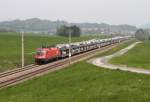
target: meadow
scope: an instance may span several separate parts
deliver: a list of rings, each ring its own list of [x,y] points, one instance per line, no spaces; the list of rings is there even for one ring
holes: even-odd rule
[[[0,91],[0,101],[5,102],[148,102],[150,99],[149,94],[150,96],[150,76],[148,75],[139,74],[127,72],[124,72],[119,70],[115,71],[113,70],[105,69],[89,64],[85,61],[79,62],[70,66],[65,69],[60,70],[43,76],[41,77],[32,79],[21,84],[4,89]],[[126,43],[106,52],[102,53],[96,56],[101,56],[111,54],[129,45],[131,42],[130,43]]]
[[[21,66],[21,34],[17,33],[7,32],[9,33],[4,32],[0,32],[0,72],[10,69],[17,68]],[[27,65],[35,62],[33,57],[35,53],[35,50],[43,45],[53,45],[63,43],[68,43],[68,38],[65,37],[51,36],[46,35],[42,34],[28,34],[26,33],[24,38],[25,46],[25,65]],[[83,36],[79,37],[74,37],[72,38],[72,42],[82,41],[84,40],[88,40],[96,37],[94,36]],[[100,37],[98,38],[102,38],[104,37]]]
[[[121,65],[119,64],[124,65],[126,65],[130,67],[142,68],[149,69],[150,69],[150,42],[146,41],[147,42],[144,42],[140,44],[139,44],[135,47],[133,49],[129,50],[129,52],[119,57],[116,57],[110,60],[110,63],[116,64]]]

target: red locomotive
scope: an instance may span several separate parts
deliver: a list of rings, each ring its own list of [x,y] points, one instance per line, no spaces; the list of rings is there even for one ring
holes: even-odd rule
[[[35,57],[35,61],[38,63],[42,63],[58,58],[61,54],[59,48],[55,47],[49,47],[51,48],[46,47],[48,48],[41,48],[37,49],[37,51]]]

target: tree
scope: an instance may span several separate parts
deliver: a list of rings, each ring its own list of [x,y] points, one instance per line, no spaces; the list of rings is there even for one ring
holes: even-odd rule
[[[79,37],[81,33],[81,32],[80,28],[74,25],[75,26],[71,26],[70,28],[72,36],[77,37]]]
[[[57,28],[57,33],[56,34],[60,36],[63,36],[68,37],[69,35],[70,32],[71,34],[71,36],[75,37],[79,37],[81,35],[81,31],[79,27],[75,26],[76,25],[69,27],[64,25],[62,26],[58,29]]]
[[[135,37],[138,39],[142,41],[147,40],[149,40],[150,36],[149,32],[145,30],[142,29],[138,29],[135,34]]]
[[[60,36],[68,36],[68,27],[64,25],[59,28],[57,30],[56,34]]]

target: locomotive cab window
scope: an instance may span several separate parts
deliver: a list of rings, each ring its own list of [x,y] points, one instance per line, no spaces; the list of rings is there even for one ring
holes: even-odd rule
[[[38,50],[37,53],[37,55],[42,55],[46,54],[46,51],[42,50]]]

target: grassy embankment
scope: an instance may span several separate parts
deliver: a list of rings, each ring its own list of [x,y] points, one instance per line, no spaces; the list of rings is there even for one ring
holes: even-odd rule
[[[110,63],[117,64],[126,65],[130,67],[134,67],[141,68],[150,69],[150,42],[144,42],[140,44],[139,44],[135,47],[133,49],[129,50],[129,52],[119,57],[114,57],[116,58],[111,59]]]
[[[119,71],[115,71],[99,68],[93,65],[86,63],[86,61],[83,61],[72,65],[71,66],[61,70],[53,72],[53,73],[42,76],[43,77],[32,79],[34,80],[27,81],[19,85],[18,85],[4,89],[0,91],[0,101],[5,102],[10,102],[8,101],[15,102],[148,102],[150,99],[149,94],[150,96],[150,76],[148,75],[139,74],[127,72]],[[100,56],[114,53],[114,52],[119,50],[123,47],[121,46],[118,47],[99,55]],[[122,45],[124,46],[124,47],[128,45],[127,43]]]
[[[0,72],[5,70],[13,68],[20,67],[21,63],[21,36],[19,34],[15,33],[2,33],[1,31],[0,36]],[[68,43],[68,38],[64,37],[60,37],[44,35],[43,36],[39,34],[38,35],[34,34],[29,34],[25,35],[25,62],[26,66],[28,64],[34,63],[34,59],[33,56],[35,52],[36,48],[40,47],[44,44],[48,45],[52,45],[62,43]],[[76,37],[71,39],[74,42],[81,41],[91,39],[95,37],[87,36],[83,36],[79,38]]]

